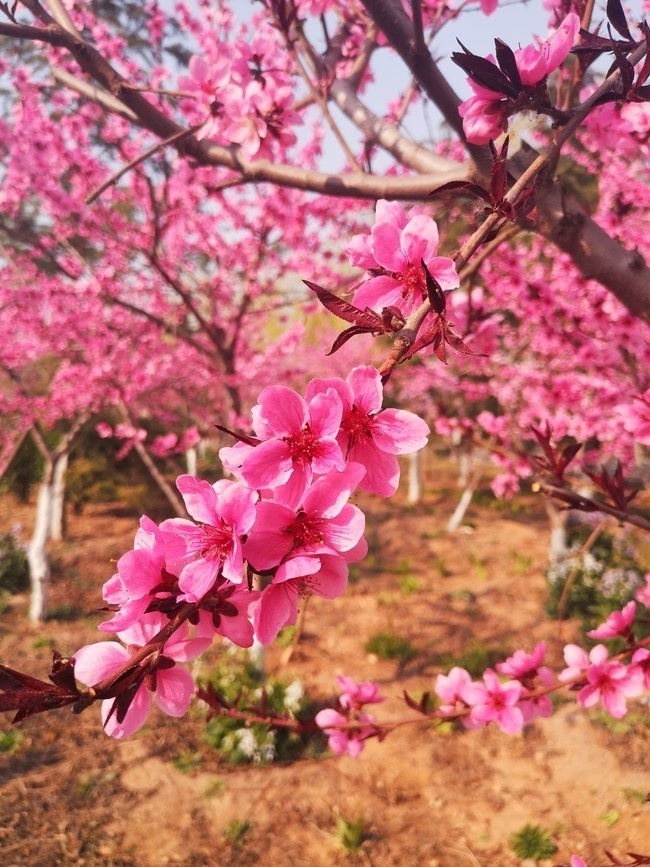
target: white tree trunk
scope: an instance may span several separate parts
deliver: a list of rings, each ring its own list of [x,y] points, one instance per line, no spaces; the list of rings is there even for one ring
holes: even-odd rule
[[[53,467],[48,467],[43,481],[39,489],[35,523],[33,534],[27,550],[27,558],[29,566],[31,586],[31,595],[29,613],[29,619],[33,622],[41,622],[46,619],[48,607],[48,596],[50,577],[50,568],[46,549],[51,517],[53,489]]]
[[[469,480],[453,513],[450,518],[446,527],[446,531],[451,533],[457,531],[462,523],[482,476],[482,471],[477,468]]]
[[[567,509],[560,508],[549,498],[545,498],[545,506],[550,523],[549,562],[552,567],[562,561],[566,556],[568,547],[567,538],[567,526],[569,513]]]
[[[52,485],[52,496],[51,509],[49,519],[49,536],[54,541],[60,541],[63,539],[64,527],[64,516],[66,475],[69,459],[69,451],[64,451],[56,456],[54,462]]]
[[[192,476],[197,476],[197,459],[198,457],[197,448],[193,446],[187,449],[185,454],[187,473]]]
[[[422,469],[421,450],[413,453],[408,454],[408,485],[407,500],[409,504],[415,504],[419,503],[422,497]]]

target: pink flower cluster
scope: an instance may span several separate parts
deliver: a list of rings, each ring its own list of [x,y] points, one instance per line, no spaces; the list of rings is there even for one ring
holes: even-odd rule
[[[572,47],[580,28],[580,18],[573,11],[567,15],[558,28],[547,40],[538,45],[530,44],[513,52],[522,93],[526,95],[545,83],[548,76],[560,66]],[[506,130],[509,115],[523,106],[517,105],[502,92],[496,92],[468,77],[467,82],[475,94],[459,106],[459,113],[463,119],[463,129],[469,142],[480,145],[496,138]],[[490,55],[486,58],[494,65],[497,72],[495,57]]]
[[[119,559],[116,574],[104,585],[104,598],[115,614],[99,628],[117,634],[127,647],[109,641],[86,646],[76,654],[78,679],[95,687],[149,642],[155,647],[157,633],[174,617],[184,616],[194,626],[194,637],[178,644],[178,635],[134,662],[128,685],[133,688],[104,703],[105,730],[119,738],[143,725],[153,695],[163,711],[177,716],[186,709],[191,691],[189,674],[175,665],[201,653],[217,634],[242,647],[273,641],[282,627],[296,623],[299,599],[314,593],[328,599],[340,595],[347,586],[348,565],[366,554],[364,513],[348,501],[357,487],[387,496],[396,491],[400,473],[396,456],[424,447],[429,430],[425,422],[410,412],[382,408],[383,389],[378,371],[369,365],[354,368],[346,379],[312,380],[304,398],[284,385],[265,388],[252,412],[255,436],[245,436],[234,447],[221,449],[223,463],[236,480],[221,479],[214,484],[189,475],[181,475],[176,482],[192,520],[173,518],[158,524],[143,516],[133,549]],[[165,698],[167,687],[175,689],[175,704]],[[254,575],[262,590],[251,588]]]
[[[416,206],[407,213],[399,203],[382,200],[377,202],[375,224],[368,234],[357,234],[344,248],[349,256],[350,264],[365,269],[368,275],[355,290],[354,304],[361,309],[368,308],[379,312],[386,307],[395,306],[407,317],[427,296],[426,275],[423,263],[445,292],[459,286],[459,279],[452,259],[438,256],[439,237],[437,223]]]
[[[472,729],[480,728],[494,721],[502,731],[510,734],[517,733],[537,716],[549,717],[553,709],[548,695],[533,696],[534,691],[553,685],[554,679],[551,670],[542,664],[546,651],[546,642],[539,642],[531,654],[519,649],[503,663],[497,664],[496,668],[503,675],[512,679],[502,682],[496,672],[491,669],[485,670],[482,683],[473,681],[469,673],[460,667],[453,667],[448,675],[438,675],[434,690],[442,702],[438,710],[442,715],[455,716],[461,714],[464,727]]]
[[[271,145],[274,141],[287,148],[297,140],[291,126],[301,123],[300,117],[293,109],[293,95],[289,75],[283,71],[281,62],[276,60],[276,44],[261,33],[251,43],[240,41],[235,44],[219,43],[212,52],[212,60],[194,55],[189,62],[189,76],[180,76],[178,86],[187,97],[181,106],[191,121],[200,125],[196,138],[210,138],[220,143],[238,145],[246,158],[271,155]]]
[[[358,757],[364,747],[364,741],[379,734],[373,716],[362,711],[364,705],[384,702],[384,697],[379,696],[377,684],[371,682],[357,683],[350,677],[340,676],[336,679],[343,693],[338,700],[340,711],[328,708],[320,711],[315,718],[316,725],[328,735],[328,746],[335,755],[347,755],[354,758]]]

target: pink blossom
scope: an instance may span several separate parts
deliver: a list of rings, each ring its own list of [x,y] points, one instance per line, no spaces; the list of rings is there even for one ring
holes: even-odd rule
[[[368,235],[357,235],[344,248],[350,257],[350,263],[372,272],[372,276],[362,282],[354,294],[354,304],[362,309],[368,307],[379,312],[385,307],[396,306],[406,315],[414,310],[427,296],[425,271],[422,265],[422,261],[444,290],[452,290],[460,284],[453,260],[437,256],[439,240],[437,225],[431,218],[414,209],[407,214],[399,204],[381,200],[377,202],[375,224]]]
[[[506,733],[513,734],[521,731],[524,725],[524,717],[521,709],[517,706],[522,694],[522,685],[515,681],[500,682],[496,673],[488,668],[483,675],[483,684],[473,683],[465,685],[461,690],[460,696],[472,709],[469,717],[471,721],[480,725],[485,725],[491,722],[496,722],[500,729]]]
[[[156,524],[148,516],[143,516],[140,521],[140,527],[135,536],[134,549],[124,554],[118,561],[116,574],[104,584],[103,593],[104,600],[111,605],[117,605],[119,610],[112,619],[100,624],[99,629],[110,632],[118,632],[135,625],[147,608],[154,595],[168,594],[176,588],[177,578],[166,570],[166,551],[164,541],[164,535]]]
[[[463,121],[463,130],[468,141],[474,144],[486,144],[491,140],[498,138],[507,129],[508,113],[507,104],[502,94],[491,90],[475,82],[471,78],[467,78],[467,82],[475,94],[459,106],[459,113]],[[494,60],[491,56],[486,59]]]
[[[209,64],[204,58],[197,56],[191,58],[189,64],[189,76],[183,76],[178,79],[179,88],[192,95],[193,99],[186,99],[181,106],[195,119],[206,118],[195,136],[199,139],[211,137],[223,138],[221,131],[225,121],[229,121],[233,110],[237,106],[242,94],[240,87],[231,82],[231,58],[227,45],[221,44],[218,59]]]
[[[645,690],[650,692],[650,650],[644,648],[640,648],[634,652],[631,661],[631,666],[635,667],[642,675]]]
[[[644,575],[645,586],[637,590],[635,594],[636,600],[647,608],[650,608],[650,571]]]
[[[348,503],[348,499],[366,471],[360,464],[350,463],[344,472],[330,474],[320,478],[307,490],[301,506],[297,511],[277,503],[264,502],[257,504],[255,525],[244,548],[245,557],[257,571],[264,571],[275,567],[292,551],[341,554],[353,550],[361,540],[365,526],[365,517],[359,508]]]
[[[206,650],[210,643],[210,638],[186,638],[188,630],[187,624],[183,624],[166,642],[162,653],[140,663],[146,673],[121,720],[116,699],[111,698],[103,700],[101,710],[104,727],[107,734],[116,738],[123,738],[132,734],[144,725],[153,701],[166,714],[173,717],[183,716],[187,710],[194,691],[194,680],[186,669],[176,666],[176,662],[185,662],[195,658]],[[84,646],[74,654],[76,679],[90,686],[95,686],[109,677],[127,662],[134,653],[154,638],[169,621],[161,613],[150,613],[143,616],[137,624],[118,633],[118,638],[125,643],[126,647],[113,641],[101,642]]]
[[[630,634],[631,628],[636,612],[636,603],[631,601],[620,611],[612,612],[607,618],[605,622],[595,629],[587,632],[587,636],[601,640],[619,636],[627,638]]]
[[[399,465],[395,455],[417,451],[425,446],[429,430],[427,424],[415,414],[404,410],[388,409],[382,411],[383,389],[379,372],[371,366],[361,366],[353,369],[344,382],[340,379],[312,380],[307,389],[307,399],[331,389],[336,391],[342,403],[342,416],[338,441],[347,460],[357,462],[365,467],[366,473],[359,485],[361,489],[377,493],[384,497],[391,496],[397,489],[400,474]]]
[[[436,679],[434,690],[436,694],[444,703],[439,706],[439,711],[445,714],[454,715],[468,707],[467,703],[462,697],[463,689],[471,684],[472,680],[470,675],[465,669],[458,667],[453,667],[450,671],[448,675],[439,674]]]
[[[349,718],[330,708],[320,711],[315,718],[315,722],[328,736],[328,747],[336,755],[348,755],[353,758],[358,758],[364,747],[364,740],[376,735],[377,731],[372,715],[358,714],[355,720],[359,725],[352,728],[342,728],[351,724]]]
[[[622,718],[627,712],[626,698],[640,695],[643,690],[643,674],[639,668],[634,666],[628,667],[617,661],[608,659],[608,649],[602,643],[593,648],[588,656],[583,649],[575,645],[567,645],[563,651],[568,667],[560,673],[559,680],[563,682],[572,681],[582,675],[587,684],[578,692],[578,701],[584,707],[592,707],[600,701],[609,714],[616,718]]]
[[[515,51],[516,62],[523,86],[535,86],[560,66],[572,48],[580,28],[580,19],[576,13],[572,12],[567,15],[553,34],[538,46],[530,44],[523,48]]]
[[[246,584],[234,584],[220,577],[208,596],[202,601],[197,628],[197,636],[213,638],[217,634],[223,636],[238,646],[248,648],[254,644],[254,630],[249,614],[250,606],[260,598],[260,591],[250,590]]]
[[[554,33],[545,41],[538,45],[530,44],[514,52],[516,65],[520,77],[522,88],[532,90],[545,82],[549,74],[558,68],[570,51],[580,28],[580,21],[577,15],[571,11],[565,18]],[[459,113],[463,120],[463,128],[468,141],[475,144],[485,144],[505,131],[508,117],[517,107],[513,102],[505,98],[503,94],[489,89],[468,78],[468,83],[475,94],[459,106]],[[490,54],[486,59],[496,66],[496,61]]]
[[[300,598],[305,598],[312,593],[328,599],[337,597],[346,590],[348,579],[348,568],[346,560],[342,556],[325,553],[303,553],[297,550],[279,566],[270,585],[265,588],[259,599],[250,606],[256,638],[263,644],[267,644],[274,640],[281,628],[296,623]]]
[[[549,717],[552,713],[552,703],[549,695],[529,696],[529,693],[540,687],[551,686],[554,682],[554,675],[548,667],[541,665],[546,652],[546,643],[542,641],[537,644],[532,652],[528,653],[522,650],[518,650],[503,663],[497,663],[496,667],[500,674],[513,677],[520,681],[523,687],[522,698],[518,705],[523,714],[525,724],[529,724],[536,717]]]
[[[581,857],[573,854],[570,858],[569,867],[588,867],[586,861]]]
[[[244,565],[241,537],[249,532],[255,520],[255,504],[258,495],[243,484],[222,479],[213,485],[194,476],[182,475],[177,478],[177,486],[183,497],[188,512],[199,524],[183,519],[168,519],[161,524],[166,546],[167,570],[179,576],[180,599],[193,602],[201,599],[213,587],[219,575],[234,583],[240,583],[244,576]]]
[[[233,448],[221,449],[220,455],[226,467],[236,473],[240,472],[247,484],[256,489],[273,489],[275,500],[292,507],[299,503],[314,476],[345,469],[345,462],[336,438],[340,427],[342,408],[341,402],[335,390],[331,389],[306,401],[291,389],[284,386],[271,386],[263,390],[252,412],[254,429],[261,442],[255,446],[241,443]]]
[[[384,701],[385,697],[379,696],[379,685],[373,682],[366,682],[358,683],[350,677],[344,676],[338,676],[337,681],[343,693],[339,699],[339,705],[347,710],[359,710],[363,705],[373,703],[380,703]]]
[[[636,396],[633,402],[620,405],[615,408],[618,415],[622,417],[623,423],[625,430],[632,434],[637,442],[643,445],[650,445],[650,388],[641,395]]]

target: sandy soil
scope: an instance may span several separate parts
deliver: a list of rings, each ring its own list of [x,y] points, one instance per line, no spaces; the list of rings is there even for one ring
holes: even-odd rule
[[[104,737],[94,708],[75,718],[64,710],[28,720],[20,726],[24,739],[17,753],[0,756],[0,863],[5,867],[46,865],[247,865],[314,867],[352,863],[406,867],[508,867],[521,864],[508,845],[509,837],[528,823],[548,830],[559,849],[545,865],[566,864],[571,853],[581,853],[592,867],[607,864],[605,849],[620,857],[627,851],[650,853],[650,804],[642,798],[650,787],[650,725],[638,706],[629,723],[606,727],[566,702],[550,720],[538,722],[515,738],[494,730],[440,733],[422,723],[397,730],[382,743],[371,742],[359,760],[331,757],[270,766],[231,766],[200,740],[205,721],[197,711],[178,723],[155,713],[146,729],[122,744]],[[478,644],[503,654],[545,638],[555,660],[575,633],[575,624],[550,622],[544,616],[547,525],[541,501],[525,496],[512,506],[495,504],[484,497],[470,509],[464,531],[448,536],[443,529],[458,495],[449,467],[431,467],[423,503],[408,509],[399,494],[391,503],[368,502],[371,555],[344,596],[332,602],[311,599],[303,636],[289,663],[283,663],[283,648],[271,648],[267,660],[268,673],[302,681],[316,700],[332,697],[337,673],[378,681],[389,699],[376,713],[391,720],[407,714],[400,693],[431,689],[442,655],[457,655]],[[64,615],[37,628],[26,623],[27,598],[14,596],[0,619],[0,660],[43,678],[49,667],[51,645],[66,653],[100,637],[95,628],[103,581],[111,574],[110,562],[131,546],[137,518],[112,505],[95,505],[80,517],[70,516],[67,540],[52,551],[57,565],[51,604]],[[377,658],[364,649],[369,635],[387,631],[411,641],[418,653],[406,666]],[[352,855],[341,847],[335,832],[338,820],[363,820],[365,843]],[[7,529],[18,520],[27,535],[32,512],[6,496],[0,500],[0,526]],[[173,762],[174,756],[190,752],[197,767],[184,774]],[[233,822],[246,822],[248,830],[232,841]],[[214,647],[203,665],[212,666],[224,648]]]

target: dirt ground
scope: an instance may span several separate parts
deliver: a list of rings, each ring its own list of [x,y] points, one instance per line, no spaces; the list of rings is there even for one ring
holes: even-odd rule
[[[508,736],[495,729],[440,733],[422,723],[395,730],[383,743],[370,742],[360,759],[326,757],[279,765],[231,766],[201,740],[205,720],[198,711],[177,722],[154,712],[147,727],[125,743],[105,738],[94,707],[77,718],[64,710],[33,718],[19,726],[23,739],[16,753],[0,755],[0,865],[62,865],[193,865],[209,867],[255,864],[294,867],[356,863],[381,867],[508,867],[521,864],[507,841],[527,823],[545,828],[559,849],[544,865],[567,864],[570,853],[580,853],[591,867],[608,864],[605,849],[620,858],[627,850],[650,854],[650,773],[648,711],[637,704],[629,720],[608,727],[567,701],[550,720],[538,721],[519,736]],[[449,536],[443,529],[458,497],[450,466],[428,466],[424,501],[408,508],[401,493],[390,502],[368,501],[370,557],[344,596],[331,602],[315,598],[309,602],[305,632],[289,663],[282,664],[283,648],[271,647],[266,662],[269,674],[300,680],[316,700],[332,698],[337,674],[378,681],[389,700],[375,710],[378,718],[395,719],[409,714],[400,694],[431,689],[443,656],[457,656],[475,646],[507,653],[545,638],[554,662],[560,658],[562,645],[575,637],[575,624],[550,622],[544,614],[548,526],[542,502],[531,494],[502,505],[484,495],[471,507],[461,531]],[[38,628],[26,623],[27,597],[14,595],[0,618],[0,661],[42,678],[48,672],[52,645],[65,654],[102,637],[96,630],[103,581],[113,573],[109,562],[131,547],[138,517],[127,515],[118,504],[90,505],[82,516],[70,515],[67,540],[52,551],[56,567],[52,599],[55,617]],[[405,666],[366,652],[367,638],[382,631],[407,639],[418,652]],[[0,526],[5,532],[18,521],[27,539],[32,511],[6,496],[0,499]],[[335,830],[340,821],[361,821],[365,840],[356,853],[345,851]],[[182,771],[174,757],[192,755],[191,769]],[[215,647],[202,665],[212,666],[224,648]]]

